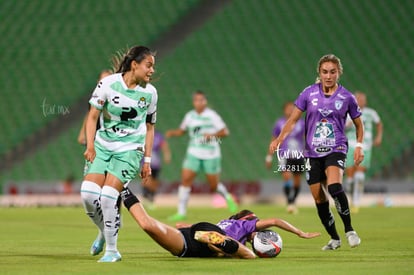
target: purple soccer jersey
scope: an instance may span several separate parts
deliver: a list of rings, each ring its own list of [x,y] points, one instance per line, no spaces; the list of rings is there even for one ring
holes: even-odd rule
[[[297,158],[294,152],[303,152],[304,148],[305,132],[305,122],[302,118],[297,121],[294,128],[284,141],[279,148],[280,152],[277,154],[283,154],[287,153],[286,157],[289,159],[291,158],[295,159]],[[273,129],[272,133],[273,137],[277,137],[280,133],[285,124],[286,124],[287,118],[283,117],[277,120]]]
[[[152,150],[151,163],[151,169],[160,169],[162,165],[162,158],[161,156],[162,146],[165,141],[164,137],[163,136],[160,132],[155,131],[154,134],[153,146]],[[141,163],[141,167],[144,161],[144,158],[142,158]]]
[[[161,156],[162,146],[165,141],[163,135],[160,133],[156,131],[155,130],[154,137],[153,146],[152,150],[151,163],[151,168],[154,169],[160,169],[162,164],[162,160]]]
[[[345,133],[345,124],[348,113],[353,120],[361,115],[361,111],[353,94],[340,85],[336,91],[331,96],[327,97],[323,94],[321,84],[317,83],[305,88],[296,100],[295,104],[301,111],[306,112],[305,129],[306,140],[304,156],[307,157],[316,158],[325,156],[333,152],[347,153],[348,149],[347,139]]]
[[[216,225],[219,227],[225,232],[227,236],[229,236],[243,244],[245,244],[250,234],[256,231],[256,225],[257,219],[251,220],[243,220],[225,219],[227,220],[222,220]]]

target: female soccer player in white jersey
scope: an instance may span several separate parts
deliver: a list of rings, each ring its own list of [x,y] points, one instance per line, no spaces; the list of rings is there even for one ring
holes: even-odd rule
[[[307,170],[306,178],[315,202],[320,220],[332,239],[321,249],[326,250],[334,250],[340,247],[341,241],[336,229],[334,219],[329,207],[329,201],[326,195],[326,189],[335,201],[335,205],[343,223],[349,245],[354,248],[359,245],[361,241],[351,224],[351,219],[347,197],[342,186],[343,175],[348,144],[345,134],[345,124],[348,113],[355,124],[357,145],[353,157],[355,165],[359,165],[364,157],[362,146],[364,133],[360,110],[355,98],[351,93],[338,83],[339,78],[343,71],[340,59],[332,54],[323,56],[319,61],[317,69],[320,81],[304,89],[295,102],[295,107],[291,115],[277,138],[271,142],[269,149],[273,152],[278,148],[293,129],[303,112],[306,112],[305,129],[306,136],[305,153]]]
[[[232,197],[228,192],[225,186],[221,183],[219,178],[221,170],[221,155],[220,146],[221,138],[228,136],[229,132],[222,118],[213,110],[207,107],[207,98],[203,91],[196,91],[193,95],[193,107],[195,108],[187,113],[178,129],[170,130],[166,132],[166,137],[181,136],[188,132],[190,139],[187,151],[186,157],[183,163],[182,174],[182,182],[179,187],[178,194],[179,200],[178,211],[175,215],[168,217],[172,221],[178,221],[186,219],[187,205],[191,190],[192,184],[198,172],[205,172],[211,191],[216,191],[226,199],[229,210],[232,212],[237,212],[237,206]]]
[[[349,148],[346,166],[347,184],[351,190],[352,198],[352,205],[351,212],[357,213],[359,210],[360,202],[360,198],[363,193],[365,177],[365,172],[370,168],[372,152],[372,147],[380,145],[382,141],[383,127],[381,120],[378,114],[374,109],[367,107],[367,102],[366,95],[361,92],[356,92],[355,95],[357,102],[361,109],[362,113],[361,117],[364,125],[364,159],[359,166],[355,166],[351,159],[357,144],[355,131],[350,118],[349,123],[347,122],[346,132],[349,144]],[[376,133],[374,136],[374,130]]]
[[[115,74],[106,77],[99,82],[89,102],[91,106],[86,123],[86,150],[84,154],[85,158],[89,163],[81,188],[81,195],[86,212],[99,229],[99,233],[91,248],[91,255],[98,255],[102,250],[106,241],[105,254],[98,262],[114,262],[122,260],[117,248],[117,239],[120,222],[117,203],[119,192],[139,173],[140,161],[144,156],[144,162],[141,169],[141,177],[145,179],[151,174],[150,164],[156,118],[157,92],[154,86],[149,83],[154,72],[155,61],[154,54],[148,47],[136,46],[130,49],[120,62]],[[103,115],[103,124],[100,129],[96,131],[96,123],[102,111]]]

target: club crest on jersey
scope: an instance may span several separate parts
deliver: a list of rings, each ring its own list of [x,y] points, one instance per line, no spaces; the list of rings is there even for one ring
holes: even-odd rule
[[[336,100],[335,103],[335,107],[338,111],[339,110],[341,109],[343,105],[343,101],[341,100]]]
[[[138,107],[141,108],[141,109],[146,107],[147,105],[145,97],[141,97],[139,101],[138,102]]]

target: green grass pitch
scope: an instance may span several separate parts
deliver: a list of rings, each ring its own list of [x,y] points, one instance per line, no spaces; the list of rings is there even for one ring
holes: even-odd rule
[[[255,211],[260,218],[276,216],[284,219],[306,231],[321,231],[323,236],[310,240],[301,239],[292,234],[279,230],[284,242],[283,252],[277,257],[272,259],[258,259],[252,260],[177,258],[162,249],[145,234],[134,222],[125,209],[123,209],[123,226],[120,233],[118,246],[123,257],[122,261],[117,263],[97,263],[99,256],[89,256],[89,247],[96,234],[96,230],[81,208],[0,208],[0,274],[7,274],[414,274],[414,229],[413,208],[363,208],[357,215],[353,215],[353,223],[362,239],[361,247],[350,249],[344,237],[342,247],[336,251],[320,251],[329,238],[323,229],[314,208],[301,208],[299,215],[288,215],[280,206],[264,205],[253,205],[248,208]],[[229,215],[225,209],[205,208],[189,208],[189,222],[204,221],[214,222]],[[165,222],[167,216],[176,210],[172,208],[161,208],[148,212],[153,216]],[[334,210],[339,233],[344,235],[341,221]]]

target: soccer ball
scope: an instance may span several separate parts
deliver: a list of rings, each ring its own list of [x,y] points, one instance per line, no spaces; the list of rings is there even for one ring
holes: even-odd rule
[[[275,257],[281,253],[283,242],[281,236],[277,232],[270,230],[264,230],[256,233],[254,237],[252,242],[252,246],[254,253],[258,256],[262,258],[270,258]]]

